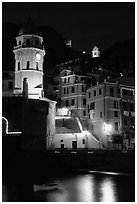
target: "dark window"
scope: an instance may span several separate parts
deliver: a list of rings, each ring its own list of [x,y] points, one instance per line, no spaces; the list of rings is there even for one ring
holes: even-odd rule
[[[128,123],[127,117],[124,117],[124,125],[127,125]]]
[[[94,96],[96,96],[96,91],[94,91]]]
[[[66,83],[66,78],[64,78],[64,83]]]
[[[29,69],[30,65],[30,63],[31,62],[27,61],[27,65],[26,68]]]
[[[63,142],[63,140],[60,141]]]
[[[69,88],[67,88],[67,95],[69,92]]]
[[[91,96],[91,92],[89,92],[89,99]]]
[[[68,106],[68,100],[66,100],[66,106]]]
[[[86,105],[86,99],[83,99],[83,105]]]
[[[128,103],[126,102],[122,102],[123,110],[128,110]]]
[[[122,95],[129,96],[133,96],[133,91],[127,90],[122,90]]]
[[[9,81],[8,85],[8,89],[11,90],[13,89],[13,81]]]
[[[39,65],[37,61],[36,63],[36,68],[38,71],[39,67],[38,65]]]
[[[75,105],[75,99],[72,99],[71,104],[71,105]]]
[[[71,87],[71,92],[74,93],[74,87]]]
[[[66,93],[66,88],[64,88],[64,96]]]
[[[35,40],[35,44],[38,45],[39,45],[39,40]]]
[[[20,62],[18,62],[18,72],[20,69]]]
[[[64,144],[61,144],[61,149],[64,149]]]
[[[118,117],[118,111],[114,111],[114,117]]]
[[[99,89],[99,95],[103,94],[102,93],[102,89]]]
[[[68,83],[70,83],[70,78],[68,78]]]
[[[100,112],[100,118],[102,118],[102,112]]]
[[[90,109],[90,105],[88,105],[88,113]]]
[[[114,96],[114,88],[112,87],[110,87],[110,96]]]
[[[114,101],[114,108],[118,108],[118,101]]]
[[[134,126],[135,124],[133,116],[131,119],[131,126]]]
[[[19,45],[21,45],[21,41],[19,41]]]
[[[84,85],[82,85],[82,92],[85,92],[86,90]]]
[[[84,109],[83,114],[83,116],[86,116],[86,111]]]
[[[85,144],[85,139],[82,140],[83,144]]]
[[[72,148],[73,150],[77,149],[77,141],[72,141]]]
[[[28,38],[26,41],[27,46],[28,45],[30,44],[30,40]]]
[[[90,109],[92,110],[95,109],[95,102],[92,102],[90,105]]]
[[[91,126],[91,130],[94,130],[94,126],[92,124]]]
[[[115,122],[115,131],[119,130],[118,129],[118,122]]]
[[[134,103],[130,103],[130,111],[133,112],[134,112]]]

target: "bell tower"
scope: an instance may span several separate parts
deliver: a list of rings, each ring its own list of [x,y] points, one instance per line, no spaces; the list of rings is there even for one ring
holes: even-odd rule
[[[26,77],[28,84],[28,98],[33,98],[38,99],[42,97],[43,93],[43,60],[45,53],[45,51],[42,42],[43,44],[43,38],[39,35],[35,25],[32,23],[30,19],[29,20],[29,21],[21,27],[18,35],[16,38],[16,44],[13,51],[15,55],[15,92],[14,90],[15,95],[22,95],[23,91],[23,81]]]
[[[100,52],[98,47],[96,46],[95,45],[92,51],[92,58],[100,57]]]

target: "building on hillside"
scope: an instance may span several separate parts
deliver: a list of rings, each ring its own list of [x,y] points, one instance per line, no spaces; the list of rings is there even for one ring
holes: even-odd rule
[[[87,115],[88,127],[91,133],[99,139],[100,139],[105,146],[108,147],[108,144],[112,142],[113,138],[113,134],[114,135],[122,134],[122,129],[124,130],[125,126],[134,126],[134,114],[135,112],[134,107],[135,103],[134,98],[134,86],[130,86],[121,84],[117,82],[113,82],[107,81],[106,80],[102,83],[98,83],[94,86],[92,86],[88,88],[86,97],[87,101]],[[127,120],[126,114],[130,115]],[[127,108],[128,109],[125,109],[125,105]],[[125,99],[126,101],[126,105],[125,104]]]
[[[86,92],[87,88],[92,82],[92,77],[85,76],[81,75],[77,75],[73,72],[70,70],[65,70],[65,69],[61,72],[60,77],[60,84],[59,89],[60,97],[65,107],[69,107],[72,115],[75,116],[80,117],[80,118],[85,120],[86,116]]]
[[[100,57],[100,52],[98,47],[96,46],[95,45],[92,51],[92,58]]]

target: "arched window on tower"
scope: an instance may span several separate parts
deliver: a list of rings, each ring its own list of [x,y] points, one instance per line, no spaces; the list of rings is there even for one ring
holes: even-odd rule
[[[40,63],[36,62],[36,70],[39,70],[39,64]]]
[[[26,69],[29,69],[30,65],[30,63],[31,62],[27,61]]]
[[[20,62],[18,62],[18,72],[20,69]]]

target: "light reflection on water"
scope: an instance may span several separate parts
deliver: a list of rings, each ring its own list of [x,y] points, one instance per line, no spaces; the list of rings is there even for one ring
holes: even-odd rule
[[[61,176],[51,180],[54,183],[58,183],[58,189],[53,191],[32,193],[32,201],[41,202],[39,201],[46,202],[119,202],[134,201],[134,195],[133,191],[134,187],[134,183],[128,181],[131,181],[130,177],[126,176],[123,176],[124,178],[121,176],[101,174],[97,174],[92,173],[88,174],[76,175]],[[5,197],[6,201],[10,201],[8,197],[6,197],[7,193],[5,189],[5,193],[3,195],[3,200]],[[21,201],[21,197],[17,199],[18,196],[13,196],[17,198],[16,199],[12,199],[12,201]],[[125,185],[125,179],[128,183],[128,186]],[[24,192],[22,196],[26,196],[24,194]]]

